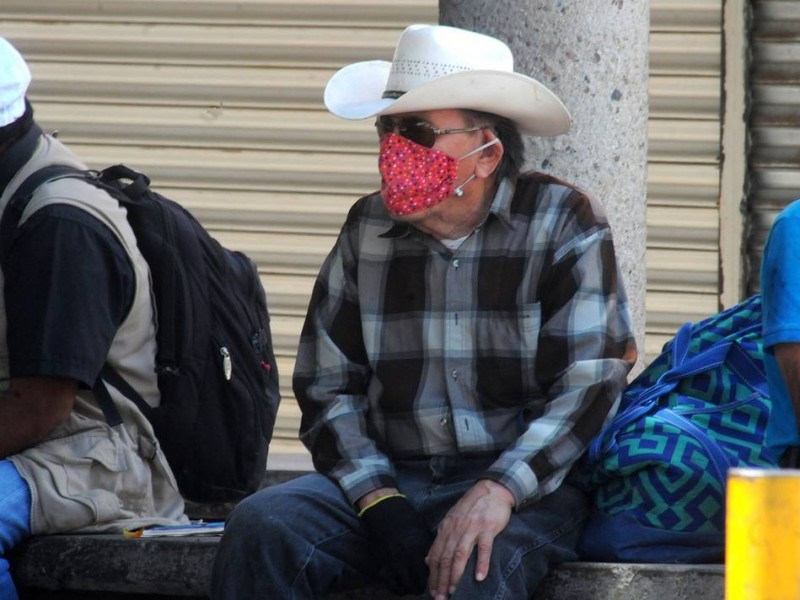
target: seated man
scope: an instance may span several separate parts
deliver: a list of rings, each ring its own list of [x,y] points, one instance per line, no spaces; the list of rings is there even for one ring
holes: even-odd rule
[[[570,468],[613,412],[637,355],[610,230],[600,204],[568,184],[541,173],[519,174],[524,159],[522,135],[556,135],[569,129],[569,115],[555,95],[538,81],[514,72],[511,50],[498,39],[451,27],[413,25],[401,35],[392,63],[377,61],[353,64],[337,72],[326,85],[325,102],[332,114],[349,119],[376,117],[382,189],[356,202],[317,278],[298,350],[293,386],[303,413],[301,435],[319,472],[261,491],[239,504],[228,521],[213,573],[214,599],[311,598],[381,580],[397,593],[429,592],[436,598],[529,598],[552,564],[576,558],[575,549],[587,507],[584,495],[566,480]]]
[[[160,402],[155,371],[155,333],[147,265],[139,251],[123,210],[114,199],[90,184],[71,178],[45,183],[35,193],[19,225],[2,244],[7,251],[0,276],[0,562],[0,599],[9,600],[18,597],[3,556],[28,535],[81,531],[114,531],[145,524],[176,524],[186,522],[183,501],[149,423],[133,403],[111,389],[112,399],[124,418],[122,426],[109,427],[91,392],[105,363],[124,376],[151,405]],[[24,179],[47,164],[60,163],[86,168],[67,148],[39,128],[25,96],[30,79],[29,68],[15,48],[0,37],[0,215]]]
[[[765,246],[761,270],[761,281],[763,308],[764,359],[773,407],[766,433],[766,442],[772,451],[774,459],[787,467],[800,467],[797,450],[800,445],[800,434],[797,427],[800,422],[800,274],[798,270],[800,255],[800,201],[795,201],[782,211],[772,226]]]

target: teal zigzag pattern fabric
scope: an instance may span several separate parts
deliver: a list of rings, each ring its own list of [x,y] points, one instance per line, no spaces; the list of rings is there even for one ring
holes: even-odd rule
[[[663,349],[662,353],[626,389],[619,412],[613,422],[591,446],[586,464],[597,509],[610,516],[629,512],[641,525],[673,531],[711,533],[724,531],[725,482],[728,468],[739,466],[775,467],[762,445],[770,407],[762,358],[760,296],[755,296],[738,305],[693,325],[687,324]]]

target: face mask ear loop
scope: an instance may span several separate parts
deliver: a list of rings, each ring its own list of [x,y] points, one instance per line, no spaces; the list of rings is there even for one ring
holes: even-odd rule
[[[473,174],[467,178],[464,182],[454,189],[454,195],[458,197],[463,196],[463,188],[477,176]]]
[[[499,138],[493,138],[493,139],[471,151],[459,158],[460,161],[479,152],[499,142]]]
[[[486,148],[491,146],[499,142],[499,138],[494,138],[486,143],[471,151],[458,160],[462,160],[479,152]],[[455,196],[459,197],[463,196],[463,188],[477,176],[473,173],[462,183],[454,189]]]

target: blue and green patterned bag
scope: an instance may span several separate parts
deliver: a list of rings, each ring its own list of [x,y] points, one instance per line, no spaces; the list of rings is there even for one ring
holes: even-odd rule
[[[770,407],[767,382],[762,359],[761,298],[757,295],[727,310],[695,324],[686,323],[652,363],[625,389],[618,415],[592,443],[580,471],[592,494],[594,505],[579,548],[584,560],[643,562],[721,562],[724,556],[724,523],[726,474],[730,467],[753,466],[765,468],[775,467],[763,443]]]

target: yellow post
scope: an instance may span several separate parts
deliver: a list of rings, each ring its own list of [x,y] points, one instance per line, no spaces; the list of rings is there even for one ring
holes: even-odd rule
[[[726,533],[725,600],[800,600],[800,470],[774,470],[737,468],[728,472]]]

